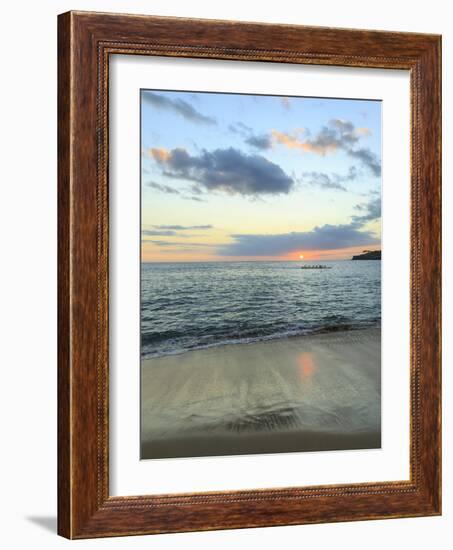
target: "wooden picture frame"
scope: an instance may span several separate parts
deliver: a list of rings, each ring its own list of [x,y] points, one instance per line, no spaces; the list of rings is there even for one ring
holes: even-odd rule
[[[441,38],[437,35],[325,28],[80,12],[60,14],[58,24],[58,159],[58,287],[59,299],[58,322],[58,533],[68,538],[81,538],[298,524],[436,515],[441,513],[441,381],[440,370],[441,344],[441,70]],[[109,451],[108,232],[108,109],[109,55],[113,54],[202,58],[399,69],[410,71],[411,119],[411,268],[410,477],[408,481],[190,494],[139,495],[131,497],[109,496]]]

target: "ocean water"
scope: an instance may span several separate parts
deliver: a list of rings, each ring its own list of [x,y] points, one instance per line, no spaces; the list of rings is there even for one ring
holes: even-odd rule
[[[141,268],[141,358],[157,357],[195,349],[230,343],[242,343],[321,332],[356,329],[380,326],[381,314],[381,261],[330,261],[321,263],[332,268],[321,270],[301,270],[298,262],[236,262],[214,263],[143,263]]]

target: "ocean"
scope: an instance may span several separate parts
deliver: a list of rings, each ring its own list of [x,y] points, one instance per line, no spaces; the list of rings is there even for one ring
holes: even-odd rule
[[[143,263],[141,269],[141,358],[157,357],[225,344],[238,344],[315,333],[357,329],[381,326],[381,261],[328,261],[321,262],[241,262],[203,263]],[[332,269],[314,270],[301,270],[300,265],[326,264]]]

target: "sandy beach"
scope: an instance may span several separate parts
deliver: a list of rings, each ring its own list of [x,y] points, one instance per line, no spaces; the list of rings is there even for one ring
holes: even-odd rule
[[[156,458],[330,450],[377,448],[381,446],[380,425],[380,329],[370,329],[295,337],[247,344],[226,345],[144,360],[141,364],[141,458]]]

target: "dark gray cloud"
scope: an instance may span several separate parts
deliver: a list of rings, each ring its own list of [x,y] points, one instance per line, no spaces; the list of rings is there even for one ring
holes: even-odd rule
[[[189,103],[179,98],[173,99],[163,95],[154,92],[144,91],[142,97],[145,102],[159,109],[164,109],[172,111],[182,116],[187,120],[196,123],[211,125],[217,124],[217,121],[213,117],[205,116],[197,110]]]
[[[351,222],[347,224],[317,226],[312,230],[304,232],[295,232],[280,234],[232,234],[234,242],[220,247],[218,253],[225,256],[281,256],[299,250],[335,250],[357,246],[379,245],[381,241],[373,232],[364,229],[366,223],[379,219],[381,215],[381,204],[380,197],[375,197],[364,203],[359,203],[355,208],[362,214],[351,217]]]
[[[323,126],[319,133],[313,138],[306,139],[307,149],[322,154],[339,149],[345,149],[347,150],[356,144],[359,140],[359,136],[356,132],[354,126],[351,122],[338,119],[331,119],[327,126]]]
[[[257,154],[249,155],[244,153],[237,149],[231,147],[227,149],[217,149],[213,151],[204,150],[197,156],[189,154],[185,149],[177,148],[169,151],[160,149],[151,149],[150,152],[158,164],[162,166],[164,174],[169,177],[180,178],[193,181],[211,191],[221,191],[231,194],[254,196],[265,194],[287,194],[295,184],[294,180],[285,173],[280,166]]]
[[[183,196],[182,198],[185,200],[190,200],[196,202],[206,202],[206,201],[197,196]]]
[[[147,236],[175,236],[179,234],[175,231],[171,230],[149,230],[146,229],[142,230],[142,235]]]
[[[253,133],[253,129],[240,121],[235,123],[228,126],[228,129],[231,133],[240,135],[245,136],[247,136]]]
[[[303,151],[317,154],[322,156],[339,150],[343,150],[350,156],[357,159],[377,177],[381,175],[381,163],[379,158],[368,148],[363,147],[357,148],[361,137],[370,133],[369,129],[363,128],[357,128],[349,121],[338,119],[331,119],[316,135],[312,136],[308,130],[304,130],[303,139],[297,135],[281,132],[277,130],[272,130],[272,138],[278,143],[292,149],[299,149]]]
[[[358,172],[355,166],[351,166],[345,175],[336,174],[336,173],[329,174],[321,172],[304,172],[302,175],[302,181],[306,182],[311,185],[326,189],[335,189],[344,191],[348,191],[344,184],[356,180],[358,175]]]
[[[194,235],[184,232],[187,230],[205,230],[213,227],[209,225],[201,226],[180,226],[176,225],[170,226],[158,226],[151,226],[156,229],[143,229],[141,233],[145,237],[171,237],[188,238]]]
[[[358,138],[356,133],[354,124],[352,122],[340,119],[332,119],[328,122],[330,126],[337,129],[342,138],[346,143],[348,143],[355,144]]]
[[[355,223],[340,225],[329,225],[317,226],[313,230],[305,232],[295,232],[283,234],[236,234],[232,235],[234,242],[219,248],[219,254],[227,256],[278,256],[299,250],[334,250],[356,246],[365,246],[379,244],[380,240],[372,232],[362,231]]]
[[[146,239],[142,242],[155,244],[156,246],[163,247],[202,247],[209,248],[215,245],[208,243],[181,242],[173,241],[169,241],[149,239]]]
[[[180,191],[170,186],[161,184],[152,181],[147,183],[147,187],[151,188],[163,193],[180,195],[183,200],[189,200],[199,202],[205,202],[203,199],[196,195],[200,195],[204,192],[196,185],[192,185],[190,189],[182,190]],[[190,192],[195,193],[195,197],[181,194],[184,192]]]
[[[379,177],[381,174],[381,162],[373,152],[366,148],[363,148],[355,150],[348,150],[347,153],[352,157],[358,159],[371,171],[374,176]]]
[[[180,194],[180,192],[176,189],[167,185],[163,185],[152,181],[146,184],[147,187],[157,190],[164,193],[171,194]]]
[[[334,119],[329,122],[329,125],[324,127],[314,140],[308,142],[314,147],[329,149],[342,149],[346,151],[348,155],[362,162],[364,166],[368,168],[374,176],[379,177],[381,174],[381,163],[377,156],[368,148],[354,149],[360,139],[360,135],[354,126],[351,122],[337,119]]]
[[[259,135],[252,135],[244,140],[246,143],[259,150],[269,150],[272,146],[272,140],[270,135],[266,134]]]
[[[272,136],[270,133],[266,134],[265,133],[257,135],[254,133],[252,128],[246,125],[241,122],[236,122],[238,123],[228,125],[228,128],[231,133],[238,135],[244,138],[244,142],[258,150],[262,151],[270,149],[272,146]]]
[[[238,123],[228,125],[228,128],[231,133],[239,135],[244,138],[244,142],[258,150],[262,151],[270,149],[272,146],[272,135],[263,133],[258,135],[254,134],[253,129],[246,125],[241,122],[236,122]]]
[[[365,203],[356,204],[355,209],[363,213],[364,214],[353,216],[352,219],[353,223],[358,224],[364,225],[365,223],[379,219],[381,216],[381,200],[380,196],[378,196]]]
[[[334,189],[338,190],[347,191],[346,187],[340,183],[334,178],[335,174],[331,176],[331,175],[325,173],[315,172],[306,173],[303,174],[303,178],[310,184],[324,189]]]
[[[153,227],[160,230],[175,230],[179,231],[184,230],[203,230],[212,229],[215,227],[212,225],[196,225],[192,226],[174,225],[154,225],[151,227]]]

